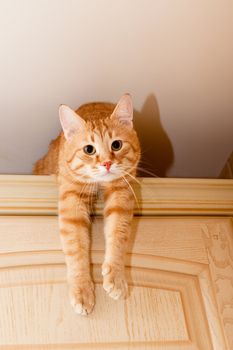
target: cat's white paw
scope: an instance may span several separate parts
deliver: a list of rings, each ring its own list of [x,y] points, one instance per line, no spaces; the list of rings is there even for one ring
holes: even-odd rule
[[[110,297],[111,297],[116,300],[126,298],[128,294],[128,286],[125,278],[124,269],[117,266],[112,265],[104,263],[102,267],[103,283],[103,287]]]
[[[71,304],[74,309],[75,312],[80,315],[87,315],[91,312],[93,308],[95,303],[94,290],[94,285],[92,281],[88,279],[88,280],[84,279],[80,279],[78,280],[73,282],[69,284],[69,288],[70,300]]]

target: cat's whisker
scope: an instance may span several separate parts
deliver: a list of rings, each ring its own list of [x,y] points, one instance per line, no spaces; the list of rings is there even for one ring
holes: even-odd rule
[[[91,190],[90,197],[90,202],[91,208],[91,212],[94,213],[94,204],[95,196],[96,186],[96,182],[93,182],[91,186],[90,192]]]
[[[142,159],[141,158],[138,164],[138,168],[141,168],[142,172],[143,170],[146,171],[150,171],[151,173],[152,174],[157,177],[159,177],[158,175],[154,173],[150,163]],[[144,169],[143,165],[144,167],[145,165],[146,169]]]
[[[145,169],[141,167],[137,167],[137,169],[149,175],[152,175],[154,177],[159,178],[159,176],[152,172]]]
[[[93,211],[93,194],[94,182],[90,184],[88,196],[88,202],[91,214]]]
[[[90,212],[91,214],[92,212],[92,189],[93,185],[92,183],[89,187],[88,196],[88,204]]]
[[[87,187],[88,183],[85,183],[81,190],[80,194],[79,195],[79,199],[77,208],[76,212],[77,210],[77,213],[82,203],[82,198],[84,194],[85,188]]]
[[[138,209],[140,209],[139,203],[135,193],[132,187],[128,181],[125,177],[125,176],[122,175],[122,177],[127,184],[133,195],[137,204]]]
[[[154,173],[139,166],[135,166],[137,167],[133,167],[132,169],[136,169],[148,174],[148,175],[152,175],[154,177],[159,178],[159,176]]]
[[[126,171],[122,169],[121,169],[125,174],[129,176],[136,182],[140,185],[142,185],[140,183],[133,175]]]

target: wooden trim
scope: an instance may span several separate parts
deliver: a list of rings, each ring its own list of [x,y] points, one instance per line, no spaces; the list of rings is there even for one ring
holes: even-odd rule
[[[140,215],[233,215],[233,180],[223,179],[183,179],[161,178],[139,178],[140,186],[136,183],[134,187],[135,192],[138,199],[138,205],[135,206],[135,214]],[[0,175],[0,215],[57,215],[58,191],[55,177],[51,176],[17,175]],[[96,207],[96,215],[102,215],[103,202],[99,200]]]

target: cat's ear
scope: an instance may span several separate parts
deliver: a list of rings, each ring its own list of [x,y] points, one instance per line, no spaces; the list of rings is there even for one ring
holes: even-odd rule
[[[133,107],[132,98],[130,94],[124,94],[120,99],[113,112],[111,116],[111,119],[115,119],[119,120],[119,122],[128,127],[131,127],[132,129],[133,123]]]
[[[61,105],[59,108],[59,114],[60,120],[64,133],[66,140],[70,141],[73,135],[79,131],[83,130],[85,127],[85,121],[69,107],[65,105]]]

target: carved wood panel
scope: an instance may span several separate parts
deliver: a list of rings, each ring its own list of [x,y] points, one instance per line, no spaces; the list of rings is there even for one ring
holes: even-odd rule
[[[57,216],[1,216],[0,221],[0,342],[1,349],[123,349],[210,349],[223,350],[232,348],[233,304],[232,222],[230,218],[154,217],[135,217],[126,261],[127,269],[127,277],[130,287],[130,297],[124,301],[112,301],[105,293],[101,284],[100,265],[103,259],[104,244],[102,219],[98,218],[94,220],[92,236],[92,258],[93,274],[96,286],[96,305],[92,314],[86,318],[75,314],[69,304],[66,285],[64,260],[59,241]]]

